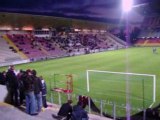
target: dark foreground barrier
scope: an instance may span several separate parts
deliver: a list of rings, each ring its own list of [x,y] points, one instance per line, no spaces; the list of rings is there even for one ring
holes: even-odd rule
[[[160,120],[160,103],[159,105],[153,108],[149,108],[143,111],[141,111],[135,114],[130,117],[130,120]],[[88,105],[88,104],[90,101],[90,109],[94,112],[100,114],[101,114],[101,113],[100,109],[99,109],[91,98],[87,99],[89,98],[86,96],[79,96],[79,101],[84,102],[84,106]],[[114,117],[112,115],[102,112],[102,114],[104,117],[111,118],[113,119]],[[127,120],[127,118],[125,117],[116,117],[116,120]],[[87,100],[88,102],[86,102]]]

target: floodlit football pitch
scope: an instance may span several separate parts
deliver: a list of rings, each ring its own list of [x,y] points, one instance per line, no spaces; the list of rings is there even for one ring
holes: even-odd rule
[[[113,51],[109,51],[98,53],[70,57],[55,59],[37,62],[27,64],[17,65],[15,69],[22,69],[24,70],[29,69],[33,69],[37,70],[38,76],[43,76],[47,83],[48,93],[47,97],[50,102],[51,93],[50,95],[51,90],[50,89],[54,87],[56,82],[56,87],[66,87],[65,81],[66,83],[65,77],[55,77],[55,74],[61,76],[71,74],[73,75],[73,96],[79,95],[83,95],[90,96],[94,100],[98,102],[96,104],[99,108],[100,104],[98,101],[104,102],[104,109],[108,107],[108,109],[112,109],[112,105],[115,104],[117,107],[117,111],[120,116],[125,113],[125,108],[127,101],[133,109],[131,113],[135,113],[136,111],[141,110],[145,108],[152,107],[156,106],[160,101],[160,91],[159,93],[160,87],[160,48],[157,49],[157,54],[154,54],[151,47],[141,47],[139,48],[133,48],[117,50]],[[57,98],[55,96],[59,97],[54,93],[53,101],[57,102]],[[1,68],[0,67],[0,71],[8,69],[5,67]],[[111,110],[106,110],[104,111],[112,113]],[[87,70],[95,70],[91,71],[87,72]],[[110,71],[108,72],[101,72],[103,71]],[[130,74],[124,74],[128,72]]]

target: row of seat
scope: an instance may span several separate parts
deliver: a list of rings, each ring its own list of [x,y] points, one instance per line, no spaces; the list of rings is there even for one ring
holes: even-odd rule
[[[88,53],[97,52],[106,50],[123,48],[125,44],[123,44],[112,35],[108,33],[94,33],[90,32],[86,33],[80,32],[72,32],[68,33],[63,32],[63,34],[59,33],[56,34],[50,38],[41,37],[37,37],[33,35],[27,33],[19,34],[6,34],[7,39],[11,41],[12,45],[8,43],[4,40],[5,38],[1,37],[1,43],[0,43],[3,47],[0,48],[1,56],[1,60],[0,62],[5,62],[5,60],[8,60],[25,59],[18,54],[20,52],[22,53],[30,59],[38,58],[57,57],[58,57],[83,54]],[[17,47],[16,48],[16,49],[13,48]]]

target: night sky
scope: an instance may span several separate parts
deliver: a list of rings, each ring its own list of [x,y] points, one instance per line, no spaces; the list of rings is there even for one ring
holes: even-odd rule
[[[102,21],[107,21],[110,15],[105,15],[108,10],[121,7],[121,0],[36,0],[1,0],[0,3],[0,11],[2,12],[6,12],[25,13],[30,14],[45,15],[61,17],[65,17],[82,19]],[[150,2],[156,1],[154,0],[134,0],[135,5]]]

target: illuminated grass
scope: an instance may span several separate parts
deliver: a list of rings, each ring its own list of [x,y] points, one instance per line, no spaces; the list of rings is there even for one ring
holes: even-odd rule
[[[46,81],[47,82],[48,90],[48,99],[49,101],[50,93],[50,87],[51,83],[50,82],[51,80],[53,85],[54,75],[55,73],[62,74],[74,74],[74,94],[79,95],[88,95],[95,99],[99,99],[116,101],[117,104],[125,104],[125,93],[120,91],[122,90],[120,89],[125,89],[124,83],[116,82],[108,84],[104,84],[103,79],[101,82],[97,80],[97,83],[95,79],[93,84],[98,85],[95,87],[97,88],[92,90],[92,93],[87,93],[86,84],[86,70],[91,69],[107,71],[124,72],[128,71],[133,73],[150,74],[155,74],[157,77],[156,88],[156,99],[157,101],[155,105],[159,103],[158,101],[160,98],[160,91],[159,93],[160,85],[160,51],[157,55],[152,53],[152,48],[148,47],[144,47],[146,48],[132,48],[125,50],[125,49],[114,51],[110,51],[92,54],[79,56],[56,59],[38,62],[20,65],[16,65],[16,69],[33,69],[37,70],[38,76],[42,75]],[[142,99],[142,98],[143,97],[136,94],[140,91],[137,88],[138,85],[136,81],[135,89],[134,87],[130,88],[136,93],[131,93],[136,97]],[[151,99],[146,96],[151,96],[150,93],[150,89],[145,89],[145,97],[149,99]],[[132,102],[136,107],[140,104],[136,101],[132,100]],[[6,67],[1,67],[0,71],[5,70],[6,70]],[[100,94],[99,92],[98,94],[97,90],[101,90]],[[128,56],[127,58],[126,53],[127,51]],[[112,88],[113,85],[116,89]],[[54,98],[54,101],[56,101],[56,98]],[[147,105],[146,103],[146,107],[148,107]],[[138,106],[141,107],[142,105]],[[104,96],[105,93],[105,98]]]

